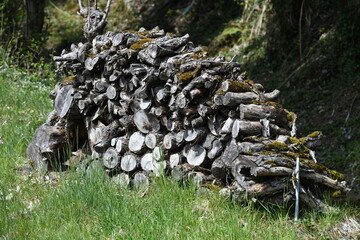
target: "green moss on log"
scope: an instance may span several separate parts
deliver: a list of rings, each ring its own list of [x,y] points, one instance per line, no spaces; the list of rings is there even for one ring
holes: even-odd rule
[[[267,144],[268,145],[264,148],[267,150],[286,151],[290,150],[289,149],[288,145],[284,143],[278,141],[274,141],[274,142]]]
[[[154,40],[155,39],[149,38],[144,38],[146,39],[142,39],[134,43],[130,46],[130,49],[135,50],[143,50],[141,49],[145,48],[145,44]]]
[[[180,74],[178,74],[178,79],[183,82],[186,82],[193,79],[197,76],[199,75],[200,71],[200,67],[195,68],[194,70],[185,72]]]

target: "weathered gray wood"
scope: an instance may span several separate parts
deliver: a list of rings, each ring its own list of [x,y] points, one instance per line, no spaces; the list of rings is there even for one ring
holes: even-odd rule
[[[131,154],[125,154],[121,159],[121,165],[120,165],[122,170],[126,172],[131,172],[136,169],[136,168],[138,164],[137,157],[135,155]]]
[[[104,165],[107,168],[112,169],[116,168],[119,164],[119,158],[118,153],[115,148],[109,147],[105,152],[103,157]]]
[[[134,153],[140,153],[144,151],[145,151],[146,147],[145,142],[145,136],[143,133],[139,132],[134,132],[130,137],[129,141],[129,145],[128,146],[130,151]]]
[[[173,133],[169,133],[165,135],[163,140],[163,144],[165,149],[170,150],[176,148],[177,144],[176,146],[176,137]]]
[[[146,174],[145,172],[138,172],[136,173],[135,173],[133,181],[134,185],[135,188],[139,190],[140,190],[144,189],[148,187],[150,183],[149,179]]]
[[[145,171],[150,172],[148,171],[153,171],[153,164],[154,166],[153,162],[155,161],[153,158],[153,154],[151,153],[147,153],[143,155],[140,162],[141,168]]]
[[[145,134],[150,132],[151,131],[158,132],[160,129],[160,124],[156,117],[145,110],[140,110],[134,114],[134,122],[139,131],[140,131]]]
[[[110,147],[111,143],[111,139],[120,135],[123,131],[123,129],[122,129],[119,121],[115,120],[114,120],[107,126],[101,130],[101,137],[98,142],[95,143],[94,148],[97,152],[101,153],[105,152],[108,147]]]
[[[128,174],[124,173],[119,173],[121,174],[118,174],[112,177],[112,181],[119,185],[122,188],[127,188],[129,186],[130,182],[130,178]]]
[[[206,156],[206,151],[202,146],[198,145],[195,145],[190,148],[188,153],[186,157],[188,163],[194,166],[199,166],[204,163]]]
[[[218,179],[223,180],[227,177],[227,169],[221,157],[216,159],[215,159],[213,163],[212,164],[211,168],[211,172],[214,177]]]
[[[62,118],[63,118],[66,116],[73,104],[73,96],[74,90],[72,86],[73,85],[66,85],[59,89],[59,90],[56,96],[54,103],[55,110],[57,111],[57,115]]]

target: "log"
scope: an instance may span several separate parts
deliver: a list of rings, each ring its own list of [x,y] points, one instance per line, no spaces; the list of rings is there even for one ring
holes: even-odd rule
[[[262,100],[260,96],[256,93],[252,92],[226,92],[224,96],[222,102],[222,104],[217,105],[234,106],[243,103],[250,103],[255,100],[259,101]],[[277,90],[273,90],[275,91],[269,93],[265,93],[263,96],[263,101],[270,101],[274,100],[279,94],[281,92]]]
[[[116,139],[118,140],[117,141],[115,147],[117,153],[122,154],[128,151],[129,150],[128,147],[128,139],[124,137],[120,137]]]
[[[117,90],[114,86],[110,85],[107,87],[106,94],[107,98],[111,100],[113,100],[117,98],[118,94]]]
[[[95,151],[99,152],[100,153],[104,153],[109,146],[110,148],[111,143],[111,139],[120,135],[123,133],[123,129],[122,129],[119,121],[113,120],[109,125],[104,128],[102,128],[101,134],[101,138],[95,143],[94,147]]]
[[[284,125],[288,125],[287,114],[282,108],[276,106],[266,105],[260,104],[262,105],[254,104],[240,104],[239,108],[240,110],[240,119],[254,120],[267,119],[271,119],[276,123]]]
[[[66,85],[59,89],[54,102],[54,106],[58,116],[61,118],[64,118],[68,113],[70,109],[73,105],[73,96],[74,90],[72,86],[70,85]]]
[[[214,159],[220,155],[222,151],[224,146],[222,142],[221,141],[216,139],[212,143],[212,147],[210,151],[208,152],[207,157],[210,159]]]
[[[115,148],[109,147],[105,152],[103,156],[103,158],[104,166],[109,169],[113,169],[117,167],[119,164],[119,158],[118,153]]]
[[[135,170],[138,164],[137,157],[135,155],[131,154],[126,154],[128,155],[124,155],[121,159],[121,165],[120,165],[122,170],[126,172],[131,172]]]
[[[134,132],[130,137],[129,141],[129,145],[128,146],[130,151],[134,153],[139,153],[143,152],[146,148],[145,141],[145,135],[138,131],[139,132]]]
[[[169,150],[173,149],[177,147],[176,142],[176,137],[173,133],[169,133],[165,135],[164,138],[163,144],[165,149]]]
[[[157,147],[154,148],[152,154],[154,160],[157,161],[163,161],[164,159],[164,154],[161,148],[157,146]]]
[[[153,171],[153,165],[154,165],[153,163],[154,161],[152,153],[147,153],[143,155],[140,162],[141,167],[144,171],[149,172],[149,171]]]
[[[172,167],[172,169],[179,165],[180,163],[181,165],[181,155],[178,153],[174,153],[176,154],[171,154],[169,158],[169,165],[171,169]]]
[[[216,158],[212,164],[211,169],[211,171],[212,175],[216,178],[220,180],[225,180],[227,176],[227,169],[222,159],[223,158],[217,158],[217,160]]]
[[[150,183],[149,179],[148,178],[145,173],[141,172],[136,172],[138,173],[135,173],[133,181],[134,187],[139,190],[141,190],[148,187]]]
[[[206,151],[202,146],[198,145],[195,145],[190,148],[188,153],[186,157],[188,163],[194,166],[199,166],[204,163],[206,156]]]
[[[127,188],[129,186],[130,182],[130,178],[128,174],[124,173],[119,173],[121,174],[118,174],[112,177],[112,181],[117,184],[122,188]]]
[[[160,129],[160,124],[156,117],[145,110],[140,110],[134,114],[134,122],[138,130],[145,134],[151,132],[151,131],[158,132]]]
[[[153,133],[149,132],[151,133],[146,134],[145,139],[145,145],[150,149],[154,149],[159,143],[159,135],[157,135]]]

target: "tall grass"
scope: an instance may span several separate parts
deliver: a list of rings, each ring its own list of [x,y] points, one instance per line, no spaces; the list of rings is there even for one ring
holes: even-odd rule
[[[283,209],[274,207],[256,207],[252,202],[236,203],[217,194],[197,187],[191,184],[180,185],[176,182],[162,177],[154,179],[150,187],[139,191],[122,189],[114,183],[101,171],[94,170],[93,172],[71,171],[56,174],[60,177],[54,179],[50,176],[37,173],[23,174],[15,169],[26,162],[26,148],[36,127],[44,122],[47,114],[52,108],[48,95],[51,85],[39,80],[37,74],[26,72],[11,66],[4,59],[0,59],[0,139],[0,185],[0,239],[310,239],[332,239],[331,226],[338,224],[347,216],[355,216],[354,207],[335,207],[334,211],[324,215],[317,212],[303,212],[302,219],[297,225],[292,220],[292,214]]]

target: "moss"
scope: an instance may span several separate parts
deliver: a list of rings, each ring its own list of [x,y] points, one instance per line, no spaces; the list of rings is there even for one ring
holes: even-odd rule
[[[204,49],[200,49],[202,50],[198,52],[193,54],[191,57],[193,59],[202,59],[207,58],[207,53],[208,55],[207,51],[204,50]]]
[[[255,84],[253,80],[247,79],[243,81],[245,82],[252,85]]]
[[[293,112],[289,111],[286,109],[284,109],[287,114],[287,119],[291,126],[294,124],[297,118],[297,115]]]
[[[342,194],[343,193],[339,190],[334,191],[331,195],[333,196],[331,197],[337,198],[335,197],[340,197]]]
[[[309,138],[319,138],[322,134],[322,132],[320,131],[315,131],[306,136]]]
[[[271,150],[284,151],[288,151],[289,149],[289,147],[284,143],[278,141],[274,141],[274,142],[268,144],[265,148],[267,150]]]
[[[225,95],[225,93],[222,89],[218,89],[215,93],[215,95]]]
[[[299,138],[293,137],[289,137],[289,140],[291,143],[292,144],[304,145],[307,141],[307,139],[305,138]]]
[[[264,137],[249,136],[248,136],[244,138],[244,141],[257,142],[261,142],[267,139]]]
[[[246,92],[251,91],[251,90],[253,87],[247,83],[246,82],[230,80],[227,80],[229,83],[228,91],[233,92]]]
[[[133,43],[130,47],[130,49],[135,50],[140,50],[144,48],[145,46],[144,47],[145,43],[147,43],[152,41],[155,39],[149,38],[144,38],[146,39],[142,39],[137,42]]]
[[[190,80],[194,78],[198,75],[200,71],[200,67],[195,68],[194,70],[186,72],[183,73],[178,75],[178,79],[181,81],[185,81],[185,82]]]
[[[301,159],[305,159],[311,161],[313,160],[310,160],[311,158],[310,154],[301,152],[296,153],[294,152],[288,151],[286,152],[280,153],[284,156],[289,157],[295,160],[295,159],[299,157]]]
[[[266,162],[268,164],[273,167],[276,167],[277,165],[274,161],[270,160]]]
[[[63,83],[68,84],[72,83],[72,81],[73,83],[76,77],[76,75],[74,75],[66,77],[63,81]]]
[[[341,181],[345,179],[345,177],[343,174],[331,169],[330,169],[323,165],[318,163],[316,163],[309,159],[300,159],[301,163],[307,165],[318,172],[325,172],[332,178]]]

